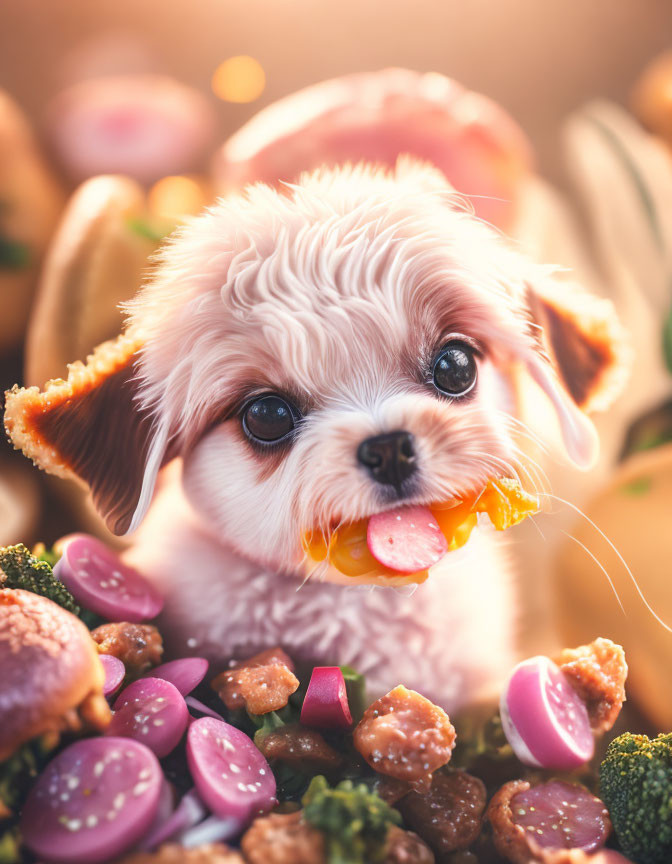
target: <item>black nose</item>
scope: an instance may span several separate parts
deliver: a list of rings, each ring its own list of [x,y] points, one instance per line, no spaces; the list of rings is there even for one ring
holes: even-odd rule
[[[379,483],[390,485],[400,488],[403,482],[409,478],[416,471],[416,459],[415,455],[413,437],[408,431],[396,431],[368,438],[361,442],[357,451],[357,458],[360,463],[367,468],[372,477]]]

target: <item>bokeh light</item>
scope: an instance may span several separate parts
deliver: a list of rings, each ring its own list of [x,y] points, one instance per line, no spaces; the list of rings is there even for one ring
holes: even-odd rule
[[[186,216],[198,213],[207,203],[205,184],[197,178],[186,176],[167,176],[156,182],[152,187],[148,196],[149,209],[153,216],[169,222],[176,222]]]
[[[214,94],[221,100],[238,103],[245,103],[254,101],[261,95],[265,87],[266,79],[264,69],[256,59],[247,55],[238,55],[229,58],[221,63],[214,72],[211,84]]]

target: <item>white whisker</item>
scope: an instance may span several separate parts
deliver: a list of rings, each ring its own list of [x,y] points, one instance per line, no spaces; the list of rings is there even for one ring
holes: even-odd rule
[[[639,597],[653,618],[667,631],[672,633],[672,628],[668,624],[664,622],[650,605],[643,593],[629,566],[614,544],[598,526],[582,511],[575,505],[568,501],[550,493],[542,493],[545,495],[569,507],[588,523],[604,540],[615,554],[626,571]]]
[[[606,569],[592,552],[577,538],[562,529],[560,529],[565,536],[572,540],[583,549],[603,573],[609,584],[623,614],[627,617],[627,615],[617,590],[613,582]]]

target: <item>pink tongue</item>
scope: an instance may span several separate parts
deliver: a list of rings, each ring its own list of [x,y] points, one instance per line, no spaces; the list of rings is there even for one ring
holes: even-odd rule
[[[376,514],[369,519],[367,534],[368,549],[378,562],[391,569],[404,573],[412,573],[426,569],[437,563],[447,551],[447,542],[440,529],[438,523],[429,509],[421,506],[409,506]]]

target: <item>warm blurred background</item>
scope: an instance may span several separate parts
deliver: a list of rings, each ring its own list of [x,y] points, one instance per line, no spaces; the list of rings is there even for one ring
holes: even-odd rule
[[[156,71],[169,74],[210,96],[213,72],[225,58],[249,54],[262,65],[266,81],[264,90],[253,104],[216,104],[217,135],[222,141],[261,106],[308,84],[348,72],[381,68],[390,65],[440,71],[501,103],[520,122],[533,141],[543,171],[558,180],[562,175],[558,146],[560,120],[589,97],[602,96],[624,102],[637,75],[652,57],[671,45],[672,7],[666,0],[594,0],[584,3],[555,0],[385,0],[342,0],[337,4],[314,0],[99,0],[93,4],[82,0],[3,0],[0,14],[0,84],[14,96],[35,122],[41,125],[48,102],[61,88],[84,76],[130,71]]]
[[[342,0],[337,5],[315,0],[3,0],[0,9],[0,168],[0,385],[41,384],[120,329],[117,304],[134,293],[159,242],[181,219],[236,186],[217,152],[222,143],[263,106],[309,84],[347,73],[397,66],[442,73],[499,103],[529,138],[529,152],[517,154],[515,178],[496,153],[502,141],[496,118],[485,139],[508,203],[498,225],[535,256],[570,268],[594,292],[612,298],[629,329],[635,355],[631,383],[615,408],[598,422],[604,443],[602,461],[590,475],[576,476],[554,461],[545,466],[556,494],[586,511],[621,551],[655,611],[671,622],[672,480],[671,432],[672,294],[672,61],[649,65],[672,45],[672,5],[666,0],[593,0],[589,3],[529,0]],[[592,639],[597,632],[626,642],[637,699],[656,720],[672,723],[672,689],[666,686],[672,638],[648,611],[616,553],[572,507],[556,503],[557,516],[520,529],[513,542],[523,584],[522,636],[529,647]],[[0,542],[52,540],[74,528],[103,531],[80,490],[38,474],[6,445],[0,456]],[[600,567],[610,574],[629,614],[623,617]],[[468,130],[474,118],[460,117],[456,124]],[[102,173],[125,176],[91,180]],[[536,421],[545,434],[547,417]]]
[[[560,0],[470,0],[469,4],[452,0],[344,0],[335,5],[318,0],[118,0],[80,0],[3,0],[0,12],[0,84],[14,96],[39,127],[50,99],[68,83],[97,74],[152,71],[167,73],[211,97],[211,78],[221,61],[239,54],[254,56],[265,72],[265,89],[252,104],[216,104],[217,135],[222,141],[263,105],[308,84],[348,72],[377,69],[391,65],[439,71],[500,102],[520,122],[533,141],[542,170],[556,180],[563,176],[558,146],[558,127],[562,118],[588,98],[601,95],[625,103],[634,80],[652,57],[671,45],[672,7],[664,0],[593,0],[589,3],[567,3]]]

